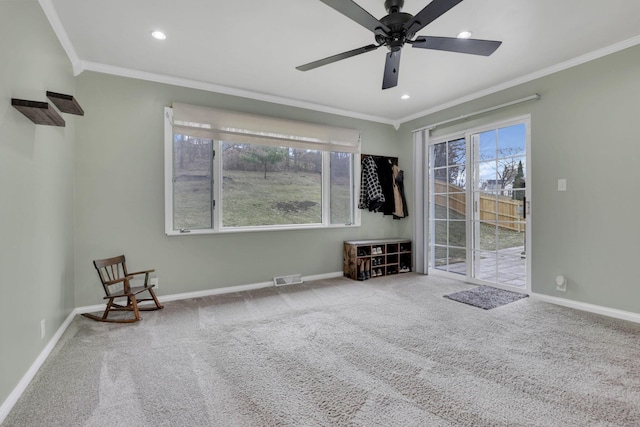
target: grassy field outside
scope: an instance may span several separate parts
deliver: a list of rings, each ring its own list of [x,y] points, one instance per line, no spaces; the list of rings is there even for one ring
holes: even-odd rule
[[[223,227],[244,227],[274,225],[305,224],[322,224],[322,188],[321,175],[307,172],[268,172],[266,180],[262,171],[233,171],[226,170],[223,179],[223,195],[218,205],[222,210]],[[186,176],[174,183],[174,227],[188,229],[212,228],[211,206],[211,179],[206,176]],[[347,223],[351,221],[351,195],[349,179],[333,179],[331,186],[331,223]]]
[[[348,177],[331,177],[330,195],[331,193],[330,210],[331,216],[330,220],[332,224],[344,224],[352,222],[352,207],[350,181]]]
[[[212,225],[211,200],[212,188],[211,178],[206,176],[202,176],[195,179],[178,180],[174,182],[174,213],[173,217],[174,225],[174,229],[193,229],[210,228]]]
[[[492,251],[511,248],[515,247],[524,246],[524,232],[520,232],[511,230],[487,223],[480,223],[480,250]],[[449,221],[441,220],[435,222],[435,236],[436,244],[447,245],[447,224],[449,225],[448,246],[466,247],[466,225],[465,216],[449,209]],[[446,208],[441,206],[436,205],[436,218],[446,218]]]
[[[322,200],[321,179],[321,174],[286,172],[269,172],[265,180],[263,172],[237,171],[226,170],[223,180],[223,194],[222,199],[223,227],[240,227],[270,225],[297,224],[313,224],[322,222],[321,204]]]

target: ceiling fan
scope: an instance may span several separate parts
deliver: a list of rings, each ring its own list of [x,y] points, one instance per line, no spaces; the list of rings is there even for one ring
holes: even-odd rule
[[[401,49],[406,42],[415,48],[430,49],[488,56],[492,54],[503,42],[498,41],[444,37],[420,36],[412,40],[416,33],[464,0],[433,0],[415,16],[401,11],[405,0],[385,0],[384,4],[388,15],[378,20],[352,0],[319,0],[326,4],[374,33],[376,44],[372,44],[315,61],[296,67],[299,71],[306,71],[377,49],[382,46],[386,46],[389,50],[386,56],[382,90],[397,86]]]

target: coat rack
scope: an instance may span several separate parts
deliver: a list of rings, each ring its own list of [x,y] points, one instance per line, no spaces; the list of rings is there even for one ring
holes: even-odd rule
[[[376,163],[377,165],[379,161],[383,161],[388,158],[392,165],[398,166],[398,157],[393,157],[376,155],[362,154],[361,155],[361,162],[364,158],[368,157],[372,157]]]

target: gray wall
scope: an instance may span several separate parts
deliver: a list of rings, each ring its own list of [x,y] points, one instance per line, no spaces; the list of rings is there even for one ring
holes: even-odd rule
[[[0,405],[6,399],[73,308],[74,181],[74,116],[64,115],[68,127],[37,126],[11,106],[11,98],[46,101],[46,90],[74,94],[75,82],[70,64],[36,1],[2,1],[0,5],[0,277]],[[44,341],[40,337],[40,319],[45,319],[47,332]]]
[[[362,227],[357,228],[254,232],[219,235],[165,236],[164,231],[163,137],[163,108],[176,101],[362,130],[362,153],[396,156],[398,152],[396,133],[392,126],[224,95],[84,71],[77,79],[78,94],[87,115],[77,124],[76,201],[76,307],[101,302],[101,292],[91,260],[125,253],[133,269],[156,268],[160,284],[158,294],[163,295],[269,281],[275,276],[296,273],[314,275],[342,270],[342,241],[348,239],[410,236],[410,220],[398,220],[363,211]]]
[[[433,131],[432,137],[525,114],[531,114],[532,134],[532,181],[527,182],[532,191],[532,229],[529,237],[532,241],[532,288],[533,292],[634,312],[640,314],[640,290],[636,268],[640,227],[635,221],[640,204],[637,199],[640,192],[640,138],[636,127],[640,116],[640,47],[637,46],[608,56],[502,92],[403,124],[398,135],[402,145],[401,158],[410,158],[412,142],[411,130],[537,93],[542,94],[542,100],[512,107]],[[555,290],[555,277],[563,273],[569,280],[566,294]],[[567,178],[568,191],[557,192],[558,178]]]

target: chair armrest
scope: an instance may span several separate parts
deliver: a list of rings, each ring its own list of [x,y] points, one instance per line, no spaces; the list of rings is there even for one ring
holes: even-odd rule
[[[156,271],[154,270],[156,269],[149,269],[151,270],[146,270],[132,273],[128,273],[129,277],[131,277],[137,275],[145,275],[144,282],[144,287],[147,288],[148,286],[149,278],[149,274]]]
[[[130,289],[130,286],[129,281],[133,278],[132,274],[124,277],[105,282],[104,281],[104,285],[109,285],[107,286],[113,285],[119,283],[123,283],[123,289],[124,293],[129,293]]]
[[[132,273],[128,273],[128,276],[132,276],[136,275],[147,274],[154,272],[155,272],[155,269],[149,269],[151,270],[146,270]]]
[[[132,276],[130,275],[128,276],[116,279],[109,281],[103,283],[106,285],[112,285],[118,283],[127,281],[132,279]]]

